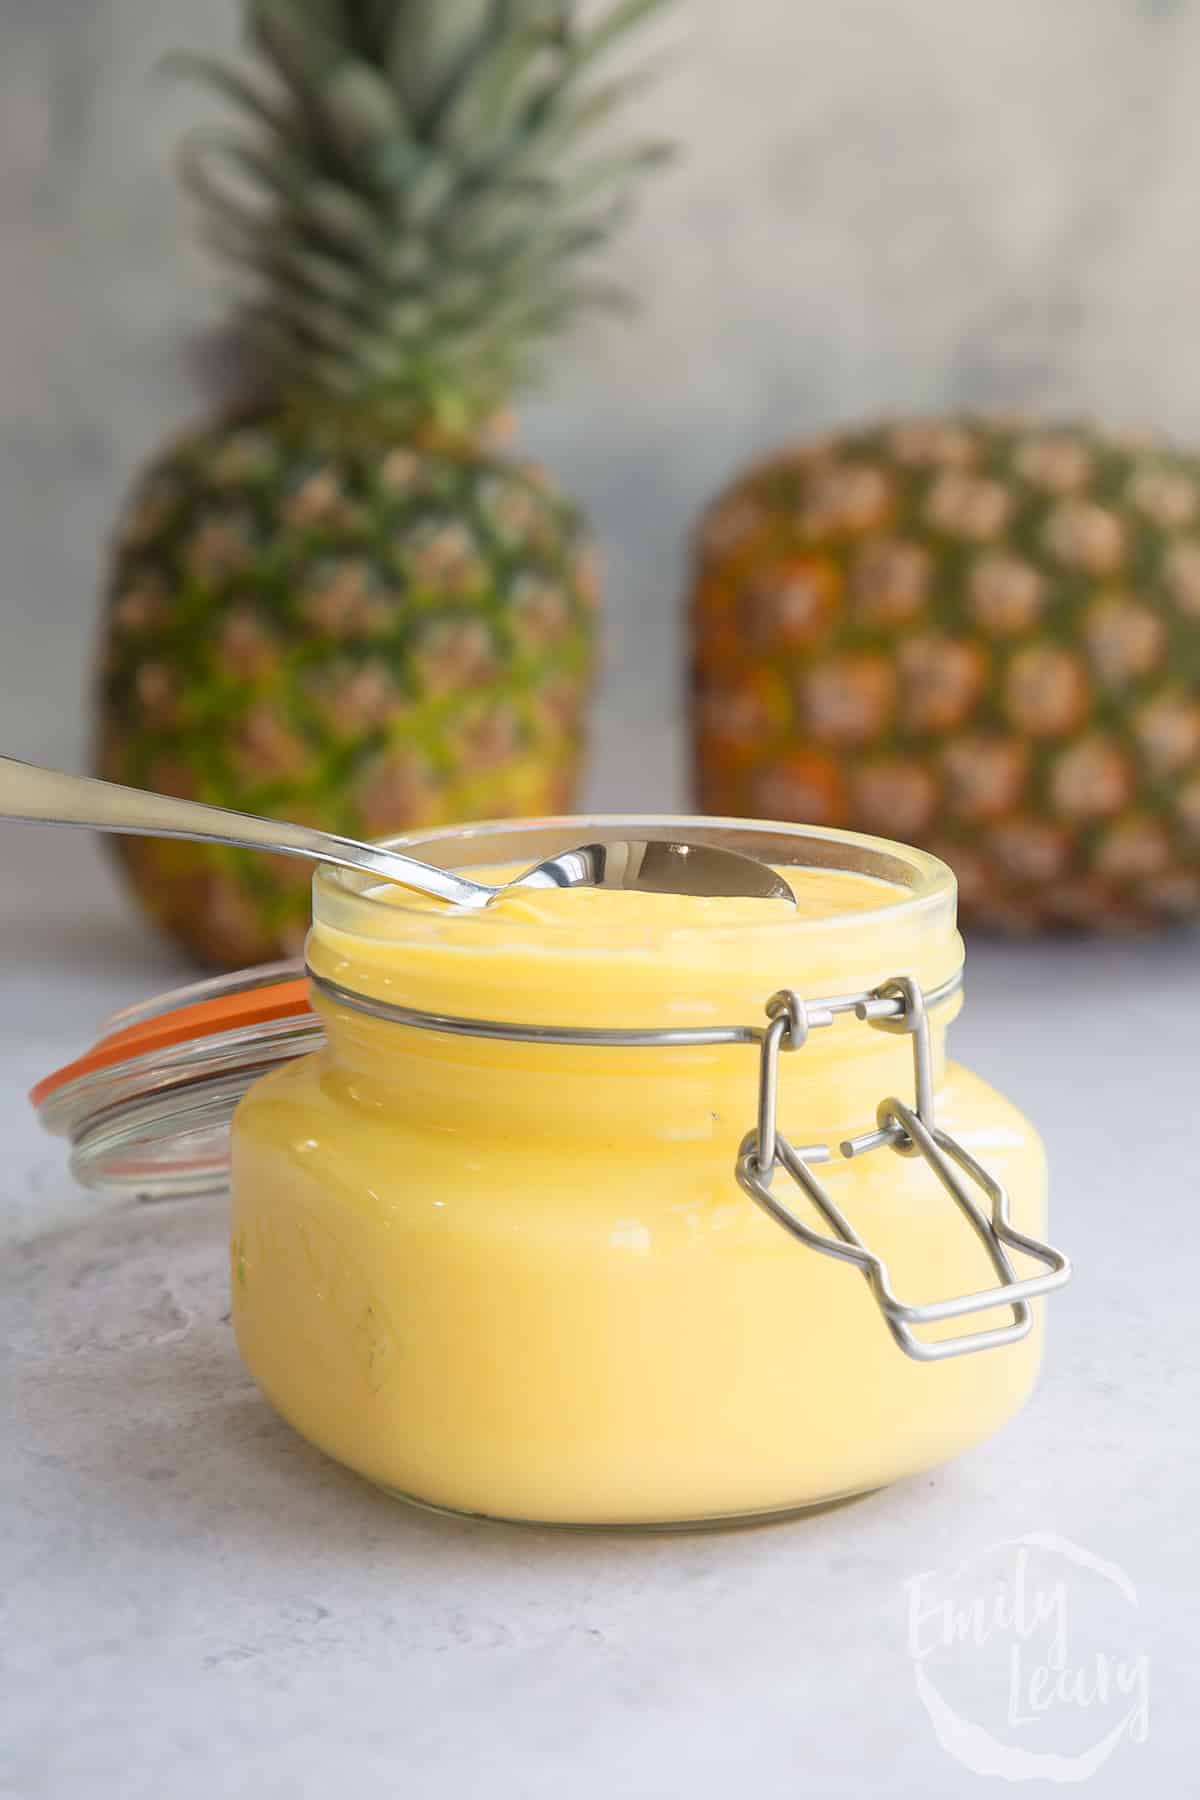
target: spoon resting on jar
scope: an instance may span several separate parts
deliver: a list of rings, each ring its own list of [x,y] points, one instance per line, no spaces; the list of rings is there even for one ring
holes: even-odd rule
[[[707,845],[628,838],[582,845],[549,857],[507,883],[492,886],[404,855],[399,851],[302,826],[36,766],[14,758],[0,757],[0,818],[86,827],[115,833],[205,841],[292,855],[365,873],[452,905],[481,911],[501,896],[522,888],[601,887],[685,895],[782,899],[795,903],[795,895],[775,871],[750,856]]]

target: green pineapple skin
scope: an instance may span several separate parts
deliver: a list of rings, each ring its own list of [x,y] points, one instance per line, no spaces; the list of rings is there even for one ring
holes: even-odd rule
[[[235,67],[193,53],[174,61],[226,103],[227,123],[189,135],[179,165],[212,246],[232,273],[252,411],[218,420],[166,452],[138,483],[116,549],[102,650],[97,761],[105,776],[154,789],[372,837],[461,819],[565,811],[579,762],[595,635],[596,563],[581,515],[534,470],[486,447],[490,423],[542,373],[549,344],[581,313],[623,297],[591,268],[644,174],[670,153],[661,140],[613,138],[607,129],[639,77],[607,59],[670,0],[613,0],[599,9],[548,0],[241,0],[247,57]],[[297,949],[308,917],[308,872],[302,863],[185,844],[128,840],[119,855],[150,914],[205,961],[226,966]]]
[[[375,837],[465,819],[568,811],[580,762],[595,643],[596,559],[586,524],[536,467],[482,447],[426,448],[347,437],[285,413],[266,411],[222,420],[183,439],[150,467],[135,487],[120,531],[108,592],[99,688],[97,766],[106,778],[246,811],[288,818],[355,836]],[[184,842],[118,839],[120,862],[150,917],[206,964],[232,966],[299,951],[309,918],[310,867],[301,861]]]

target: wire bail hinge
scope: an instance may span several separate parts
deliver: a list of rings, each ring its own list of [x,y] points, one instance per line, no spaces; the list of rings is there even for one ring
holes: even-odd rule
[[[769,1023],[761,1035],[757,1128],[741,1142],[736,1168],[739,1184],[790,1236],[823,1254],[855,1266],[866,1279],[896,1343],[913,1360],[933,1361],[1012,1343],[1026,1336],[1032,1328],[1030,1300],[1066,1284],[1071,1271],[1063,1253],[1017,1230],[1010,1221],[1008,1192],[965,1148],[935,1124],[932,1045],[926,997],[913,976],[895,977],[853,1003],[811,1008],[791,989],[776,993],[767,1004]],[[879,1104],[876,1129],[845,1140],[838,1148],[848,1159],[885,1146],[905,1156],[919,1156],[929,1167],[980,1240],[999,1279],[995,1287],[924,1304],[905,1303],[895,1293],[886,1262],[864,1244],[811,1166],[831,1161],[834,1153],[825,1143],[796,1148],[778,1129],[778,1074],[780,1053],[804,1046],[813,1028],[832,1024],[836,1011],[852,1009],[859,1020],[912,1036],[915,1093],[912,1107],[893,1096]],[[1010,1322],[932,1341],[917,1336],[913,1328],[999,1308],[1011,1309]],[[771,1191],[775,1167],[782,1166],[830,1229],[830,1236],[804,1221]],[[1014,1247],[1043,1265],[1044,1274],[1019,1279],[1007,1252]]]
[[[869,999],[855,1006],[855,1017],[885,1031],[910,1034],[912,1040],[916,1115],[929,1130],[934,1130],[934,1083],[932,1042],[926,1001],[920,985],[913,976],[899,976],[880,985]],[[842,1155],[849,1158],[886,1145],[905,1155],[916,1154],[917,1147],[893,1113],[890,1101],[885,1101],[878,1111],[876,1128],[847,1139],[839,1147]],[[889,1009],[888,1002],[899,1002],[903,1010],[897,1015],[894,1005]]]

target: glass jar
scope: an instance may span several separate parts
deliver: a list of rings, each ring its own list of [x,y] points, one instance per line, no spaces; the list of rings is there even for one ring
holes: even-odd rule
[[[528,865],[571,843],[623,835],[683,837],[746,851],[788,869],[848,870],[875,883],[864,908],[722,920],[680,926],[666,907],[636,927],[592,914],[557,932],[508,909],[463,915],[378,897],[364,879],[329,869],[317,875],[307,967],[326,1042],[255,1080],[233,1117],[231,1250],[234,1324],[243,1360],[272,1404],[318,1447],[396,1494],[454,1512],[567,1525],[694,1524],[794,1511],[864,1491],[943,1460],[992,1431],[1021,1405],[1035,1380],[1041,1342],[1034,1299],[1067,1278],[1066,1260],[1044,1244],[1045,1162],[1035,1131],[1004,1097],[945,1056],[945,1029],[958,1011],[962,956],[950,870],[920,851],[836,831],[714,820],[611,818],[497,824],[403,840],[416,854],[447,866]]]

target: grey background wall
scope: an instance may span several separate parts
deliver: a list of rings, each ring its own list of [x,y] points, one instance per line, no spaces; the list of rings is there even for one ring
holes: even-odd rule
[[[592,792],[603,804],[664,803],[682,794],[678,680],[682,535],[698,504],[742,458],[781,438],[894,409],[1017,403],[1157,424],[1200,437],[1200,0],[682,0],[664,36],[671,70],[654,99],[655,120],[687,145],[687,155],[654,189],[615,253],[617,272],[645,297],[634,325],[592,324],[563,348],[553,392],[523,407],[523,437],[591,507],[607,550],[610,656]],[[73,762],[84,754],[85,687],[104,541],[129,474],[170,429],[205,407],[204,342],[220,318],[220,283],[194,246],[171,186],[170,149],[205,103],[154,75],[167,48],[234,44],[234,0],[0,0],[0,739],[18,754]]]

